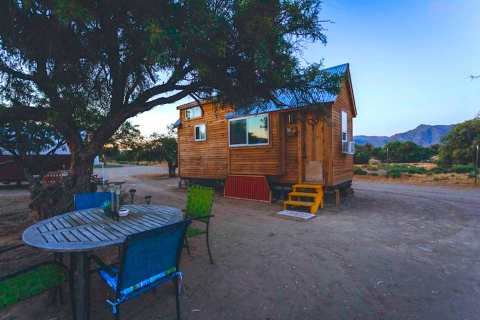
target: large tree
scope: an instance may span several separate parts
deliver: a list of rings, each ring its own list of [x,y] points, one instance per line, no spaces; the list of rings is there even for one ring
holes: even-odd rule
[[[440,162],[445,165],[460,164],[468,164],[475,161],[476,146],[480,144],[480,115],[475,118],[456,125],[443,140],[439,150]]]
[[[71,152],[72,192],[85,190],[88,186],[88,177],[92,172],[93,159],[119,127],[129,118],[158,106],[175,102],[188,96],[196,100],[215,98],[220,102],[241,105],[254,101],[270,100],[277,101],[274,92],[279,88],[293,90],[297,99],[315,103],[308,89],[337,90],[337,82],[322,74],[317,64],[303,66],[298,57],[305,40],[326,42],[319,14],[321,1],[311,0],[118,0],[87,0],[83,1],[51,0],[5,0],[0,3],[0,124],[15,121],[37,121],[50,125],[65,139]]]

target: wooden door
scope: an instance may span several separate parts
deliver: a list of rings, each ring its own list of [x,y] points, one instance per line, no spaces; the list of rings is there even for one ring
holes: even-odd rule
[[[305,126],[305,181],[315,183],[324,183],[324,138],[323,129],[324,125],[323,121],[313,119],[312,115],[308,115]]]

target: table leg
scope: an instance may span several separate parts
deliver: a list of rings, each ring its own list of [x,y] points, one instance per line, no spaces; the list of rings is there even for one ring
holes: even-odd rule
[[[72,252],[70,255],[71,262],[70,279],[70,290],[72,310],[74,320],[89,320],[89,262],[88,255],[84,252]]]

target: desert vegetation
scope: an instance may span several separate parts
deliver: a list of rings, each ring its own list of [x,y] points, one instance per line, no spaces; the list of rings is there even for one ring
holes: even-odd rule
[[[411,142],[392,142],[376,148],[369,144],[357,146],[354,158],[355,165],[354,174],[358,176],[364,176],[390,178],[409,178],[419,181],[433,181],[450,180],[456,183],[472,183],[478,173],[477,147],[480,143],[480,117],[455,125],[453,130],[443,139],[441,144],[428,147],[423,147]]]

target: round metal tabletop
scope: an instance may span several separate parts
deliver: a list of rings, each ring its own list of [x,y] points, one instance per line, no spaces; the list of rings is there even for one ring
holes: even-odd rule
[[[184,218],[181,209],[159,205],[125,205],[121,207],[129,209],[129,213],[127,217],[122,217],[117,221],[106,215],[101,208],[96,208],[74,211],[43,220],[27,228],[24,232],[22,238],[25,243],[30,246],[50,251],[63,252],[77,252],[88,251],[99,248],[120,244],[124,242],[127,236],[178,222]]]

